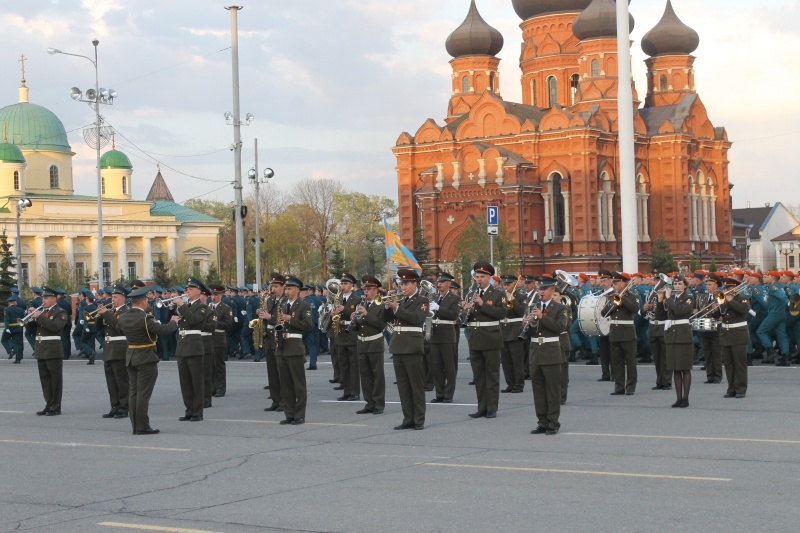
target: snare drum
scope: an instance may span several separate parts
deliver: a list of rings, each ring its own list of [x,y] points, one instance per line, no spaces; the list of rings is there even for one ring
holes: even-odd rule
[[[718,321],[712,318],[698,318],[691,320],[691,323],[693,331],[704,332],[717,332]]]
[[[607,317],[602,317],[601,312],[608,302],[607,296],[603,295],[592,295],[591,294],[583,297],[579,302],[577,316],[579,323],[579,327],[582,333],[588,336],[593,336],[608,335],[610,330],[610,319]]]

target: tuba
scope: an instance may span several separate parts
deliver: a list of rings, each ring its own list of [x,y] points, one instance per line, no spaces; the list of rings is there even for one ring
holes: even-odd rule
[[[340,284],[339,280],[335,278],[330,278],[325,284],[326,289],[328,290],[327,301],[324,305],[319,321],[319,330],[326,334],[332,324],[332,320],[331,311],[340,293]]]
[[[788,307],[790,315],[795,317],[800,315],[800,294],[794,294],[791,298],[789,302]]]
[[[469,290],[465,296],[462,302],[462,306],[468,303],[471,303],[474,298],[478,292],[479,288],[478,282],[476,280],[474,271],[471,271],[472,283]],[[471,315],[472,309],[467,310],[463,309],[460,314],[458,319],[460,324],[465,326],[468,322]]]
[[[647,302],[652,306],[650,310],[645,313],[645,317],[648,321],[656,319],[655,310],[658,300],[658,294],[665,286],[674,284],[672,278],[666,274],[662,273],[658,273],[659,280],[648,295]]]
[[[562,304],[571,309],[573,305],[578,303],[573,301],[574,296],[566,292],[569,287],[577,287],[579,282],[574,276],[563,270],[556,270],[555,272],[557,281],[556,284],[556,289],[562,296]]]

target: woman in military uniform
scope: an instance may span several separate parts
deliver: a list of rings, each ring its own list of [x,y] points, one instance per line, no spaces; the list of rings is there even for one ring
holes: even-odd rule
[[[689,406],[688,398],[691,385],[691,374],[694,352],[692,327],[689,320],[693,312],[693,299],[686,290],[686,282],[683,276],[679,275],[674,278],[672,289],[667,285],[663,294],[659,296],[659,304],[664,306],[667,311],[667,320],[665,324],[666,362],[667,369],[673,371],[673,379],[677,400],[671,407],[685,408]]]

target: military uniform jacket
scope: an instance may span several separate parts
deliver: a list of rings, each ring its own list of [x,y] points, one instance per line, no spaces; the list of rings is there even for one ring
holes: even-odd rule
[[[750,309],[749,300],[738,293],[730,302],[725,302],[715,311],[713,315],[720,323],[720,346],[733,346],[749,343],[749,329],[746,324]],[[732,327],[726,327],[735,324],[745,324],[744,326]]]
[[[72,318],[72,307],[71,302],[66,299],[66,297],[59,297],[57,300],[57,305],[66,311],[68,316],[68,322],[70,322]],[[41,300],[38,305],[33,305],[35,308],[41,305]]]
[[[124,337],[124,333],[119,328],[118,323],[119,317],[129,311],[128,307],[124,305],[117,309],[106,311],[103,315],[99,315],[97,320],[98,328],[101,324],[105,326],[106,336],[106,343],[103,349],[103,361],[118,360],[125,360],[127,349],[127,339],[111,340],[115,337]]]
[[[530,349],[530,356],[531,364],[540,365],[552,365],[564,362],[564,353],[559,341],[544,342],[548,339],[560,339],[561,334],[566,330],[568,322],[568,312],[566,307],[552,299],[544,309],[540,320],[532,335]]]
[[[175,353],[176,357],[185,357],[202,356],[204,353],[204,347],[201,332],[209,314],[209,308],[199,299],[192,303],[183,304],[178,308],[181,318],[178,323],[179,335]]]
[[[16,305],[10,305],[5,309],[4,316],[4,321],[5,329],[12,333],[20,333],[24,329],[19,324],[25,313],[21,307],[15,304]]]
[[[312,311],[310,305],[299,297],[292,303],[288,313],[291,317],[290,321],[284,323],[284,338],[282,348],[278,350],[276,355],[285,357],[290,356],[304,356],[306,352],[302,337],[304,333],[311,330],[312,326]]]
[[[410,354],[424,354],[424,339],[422,328],[428,315],[428,308],[429,302],[427,298],[421,297],[416,293],[410,297],[400,300],[398,308],[394,311],[388,308],[384,309],[384,318],[385,322],[395,321],[394,328],[389,347],[390,352],[395,355]],[[418,328],[420,331],[403,331],[403,328]]]
[[[504,342],[519,341],[518,337],[522,328],[522,319],[525,315],[527,310],[527,293],[522,287],[515,291],[511,309],[506,304],[507,313],[505,319],[501,321],[501,330]]]
[[[358,338],[357,353],[373,353],[378,352],[383,353],[384,349],[384,342],[383,331],[386,327],[386,323],[384,319],[384,307],[383,302],[379,305],[373,302],[366,307],[367,312],[361,320],[357,330]],[[365,338],[372,337],[380,334],[379,338],[367,342],[360,339]],[[366,306],[366,302],[362,305]]]
[[[77,326],[82,324],[83,316],[83,311],[86,304],[86,300],[87,299],[83,298],[76,303],[76,307],[75,314],[73,320],[73,325]],[[37,308],[41,305],[41,297],[40,299],[39,306],[33,306]]]
[[[639,311],[639,305],[638,298],[628,292],[622,296],[622,301],[620,306],[616,306],[610,303],[611,298],[609,298],[609,303],[602,309],[602,316],[609,316],[610,322],[609,341],[614,342],[622,342],[636,340],[636,335],[635,326],[633,323],[634,317]],[[613,296],[612,292],[609,296]]]
[[[271,315],[271,319],[262,319],[264,326],[264,331],[263,348],[266,350],[270,350],[274,351],[276,347],[274,327],[277,323],[278,319],[277,318],[279,302],[283,297],[277,298],[273,295],[268,297],[265,307],[266,311]]]
[[[499,323],[507,316],[506,297],[504,291],[490,286],[483,295],[483,305],[473,307],[469,315],[468,327],[470,328],[469,347],[473,350],[499,350],[503,341]],[[484,326],[478,326],[474,324],[482,322],[496,322],[498,325]]]
[[[226,336],[228,331],[232,328],[233,322],[233,311],[229,306],[221,302],[214,307],[214,304],[209,304],[209,311],[208,320],[213,323],[214,327],[212,336],[213,338],[213,343],[215,347],[226,347]]]
[[[686,321],[686,323],[677,324],[671,323],[669,329],[665,329],[665,341],[667,344],[686,343],[693,343],[693,337],[692,326],[687,322],[693,312],[693,297],[685,290],[677,299],[674,292],[667,300],[666,297],[663,305],[667,312],[667,320],[672,322],[677,320]]]
[[[85,314],[88,313],[94,312],[98,309],[96,302],[91,302],[84,306],[79,318],[80,323],[82,326],[83,331],[87,332],[92,333],[96,332],[96,327],[95,322],[97,315],[95,312],[94,317],[95,318],[86,318]]]
[[[335,344],[343,346],[357,346],[357,336],[347,332],[346,330],[350,320],[351,315],[360,304],[362,300],[355,292],[351,292],[344,304],[344,308],[340,315],[340,320],[341,330],[339,334],[335,335]]]
[[[155,350],[156,342],[159,335],[167,335],[176,331],[178,324],[171,321],[165,324],[161,324],[153,316],[138,308],[130,308],[127,313],[120,314],[115,326],[127,337],[126,366],[138,366],[150,363],[158,363],[160,359]]]
[[[461,299],[456,295],[449,291],[446,295],[442,297],[438,303],[439,309],[434,313],[432,330],[430,344],[452,344],[456,342],[456,336],[459,331],[454,326],[461,311]],[[441,322],[446,320],[446,323]]]
[[[663,323],[668,317],[667,311],[663,304],[657,301],[656,301],[652,309],[655,317],[654,320],[659,323],[654,325],[654,321],[650,321],[650,326],[648,329],[648,339],[659,338],[663,338],[665,334]]]
[[[235,296],[232,298],[236,305],[234,312],[234,316],[236,319],[234,323],[242,325],[247,317],[247,304],[244,297],[240,296]]]
[[[35,321],[38,327],[35,354],[36,359],[59,359],[63,358],[63,347],[61,341],[61,334],[64,327],[68,322],[68,317],[66,312],[55,304],[52,308],[46,309],[37,317]],[[54,337],[51,339],[41,341],[42,337]]]

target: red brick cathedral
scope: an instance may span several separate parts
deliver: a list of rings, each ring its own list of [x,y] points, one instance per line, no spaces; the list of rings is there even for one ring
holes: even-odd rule
[[[694,250],[719,259],[731,259],[731,204],[727,153],[731,145],[723,127],[714,127],[696,90],[692,54],[699,44],[698,34],[679,20],[668,0],[663,17],[643,38],[648,85],[643,107],[634,86],[634,113],[637,225],[623,228],[620,216],[617,106],[618,72],[615,2],[611,0],[511,0],[522,21],[521,68],[522,103],[504,101],[501,95],[497,55],[503,47],[503,36],[482,18],[472,0],[466,19],[445,41],[452,68],[452,92],[443,126],[429,118],[414,134],[401,133],[393,150],[397,160],[401,238],[409,244],[416,228],[422,227],[435,264],[445,268],[455,259],[455,242],[474,218],[485,220],[486,206],[499,205],[501,227],[515,244],[513,265],[503,265],[506,271],[540,272],[542,247],[532,241],[535,229],[540,243],[552,235],[552,242],[544,248],[547,270],[591,271],[621,263],[621,232],[636,231],[641,270],[647,267],[652,242],[664,234],[677,258],[688,257]]]

